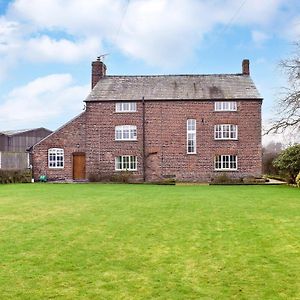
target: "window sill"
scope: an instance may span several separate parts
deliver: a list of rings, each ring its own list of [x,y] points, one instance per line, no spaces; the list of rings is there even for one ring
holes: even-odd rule
[[[127,169],[122,170],[124,169],[115,169],[116,172],[134,172],[138,170],[136,169],[133,170],[129,169],[131,170]]]
[[[65,168],[63,167],[48,167],[48,169],[53,170],[62,170]]]
[[[124,140],[126,139],[121,140],[117,139],[119,140],[115,139],[116,142],[137,142],[138,140],[137,139],[131,140]]]
[[[234,171],[235,172],[239,170],[237,169],[214,169],[215,172],[230,172]]]
[[[218,113],[221,112],[221,113],[224,112],[236,112],[239,110],[219,110],[217,111],[215,110],[213,111]]]
[[[238,141],[238,138],[214,138],[215,141]]]

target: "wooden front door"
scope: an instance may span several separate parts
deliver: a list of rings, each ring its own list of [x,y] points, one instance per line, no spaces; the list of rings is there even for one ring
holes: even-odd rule
[[[85,153],[73,153],[73,179],[76,180],[82,180],[86,179],[85,160]]]

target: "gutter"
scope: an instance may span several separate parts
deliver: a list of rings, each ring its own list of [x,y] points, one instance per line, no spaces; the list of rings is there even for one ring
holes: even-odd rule
[[[143,180],[145,183],[146,179],[146,159],[145,142],[145,100],[143,95],[142,100],[142,126],[143,144],[142,148],[143,162]]]

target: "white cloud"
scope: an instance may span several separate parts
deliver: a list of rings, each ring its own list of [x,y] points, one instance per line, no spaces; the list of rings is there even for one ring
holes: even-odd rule
[[[23,60],[50,62],[56,61],[69,63],[88,58],[94,57],[102,51],[106,52],[112,49],[103,49],[102,45],[108,42],[131,57],[141,59],[152,65],[166,65],[183,63],[195,53],[205,35],[212,32],[216,26],[226,28],[226,26],[248,26],[252,25],[261,26],[272,23],[278,16],[280,7],[286,0],[258,0],[246,1],[242,8],[240,0],[222,0],[210,1],[188,0],[124,0],[95,0],[91,1],[77,0],[15,0],[10,6],[6,16],[7,21],[5,25],[8,46],[2,55],[13,56],[20,59],[21,53]],[[256,40],[266,38],[257,32],[253,34]],[[11,34],[15,38],[18,31],[18,38],[9,39]],[[61,38],[52,38],[58,33]],[[124,13],[128,3],[128,9],[126,15]],[[14,51],[8,51],[10,47]]]
[[[33,25],[36,29],[41,30],[45,29],[52,30],[61,30],[74,35],[92,35],[96,34],[101,38],[105,35],[111,33],[119,23],[123,8],[127,1],[128,0],[118,0],[114,1],[106,0],[95,0],[91,1],[77,0],[16,0],[11,6],[8,14],[12,17],[20,20],[23,22]]]
[[[178,64],[185,61],[187,57],[193,53],[196,45],[202,38],[205,31],[209,30],[211,24],[196,16],[198,10],[193,10],[194,6],[190,2],[174,1],[170,2],[165,0],[156,0],[152,1],[139,1],[133,2],[128,11],[126,19],[124,21],[123,29],[118,40],[118,46],[126,53],[134,57],[140,58],[153,65],[167,65],[176,61]]]
[[[213,32],[217,25],[222,29],[232,26],[259,25],[264,26],[275,18],[279,7],[283,0],[274,0],[264,1],[256,0],[245,2],[245,6],[241,7],[241,2],[233,0],[221,1],[200,1],[192,0],[188,1],[172,0],[155,0],[151,1],[142,0],[138,1],[133,1],[129,8],[127,15],[124,21],[122,33],[120,36],[118,46],[126,53],[134,57],[138,57],[152,64],[160,65],[168,62],[171,64],[184,62],[186,58],[191,56],[199,46],[206,35]],[[262,34],[260,37],[262,42]]]
[[[292,18],[287,24],[284,31],[283,30],[283,35],[289,39],[293,41],[299,41],[300,39],[300,16],[295,16],[297,17]]]
[[[52,39],[44,35],[37,38],[32,38],[25,42],[24,48],[21,55],[24,55],[30,60],[34,62],[42,61],[51,62],[51,61],[58,62],[64,62],[66,63],[75,62],[85,57],[93,57],[97,53],[99,53],[99,43],[96,39],[92,37],[81,42],[73,42],[69,40],[65,39],[56,40]]]
[[[260,31],[255,30],[251,32],[252,39],[254,43],[258,46],[260,46],[271,37],[269,35],[261,31]]]
[[[15,128],[32,127],[36,125],[40,126],[44,123],[51,123],[51,120],[61,117],[65,120],[67,120],[73,115],[81,111],[83,105],[83,101],[88,93],[89,89],[89,86],[77,86],[73,84],[71,74],[53,74],[48,76],[38,78],[21,87],[18,87],[9,92],[7,96],[3,96],[3,104],[0,105],[0,113],[1,117],[0,122],[0,128]],[[61,124],[56,124],[57,126]]]

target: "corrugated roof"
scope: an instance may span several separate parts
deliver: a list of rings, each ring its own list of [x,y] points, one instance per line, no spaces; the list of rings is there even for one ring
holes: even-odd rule
[[[4,131],[0,131],[0,134],[5,134],[3,135],[11,136],[19,134],[26,132],[28,132],[40,129],[44,129],[50,131],[48,132],[53,132],[45,128],[41,127],[42,128],[38,128],[24,129],[14,130]]]
[[[138,76],[106,76],[100,79],[85,101],[127,100],[139,100],[143,97],[147,100],[195,100],[218,99],[262,99],[250,76],[239,74],[213,74],[211,75],[160,75]]]

